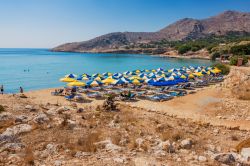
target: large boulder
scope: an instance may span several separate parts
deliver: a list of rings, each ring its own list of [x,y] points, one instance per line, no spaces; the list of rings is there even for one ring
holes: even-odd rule
[[[192,145],[192,140],[188,138],[189,139],[182,140],[181,143],[180,143],[182,148],[187,149],[191,149]]]
[[[18,135],[22,133],[30,132],[32,130],[32,126],[27,124],[20,124],[18,125],[17,125],[13,127],[7,128],[6,131],[1,134],[2,135],[9,136],[14,135]]]
[[[219,162],[224,164],[231,165],[235,163],[236,161],[236,160],[233,154],[229,153],[223,153],[215,155],[214,160],[218,161]]]
[[[34,122],[39,123],[37,124],[42,124],[48,121],[49,121],[49,119],[46,114],[42,113],[38,114],[34,119]]]

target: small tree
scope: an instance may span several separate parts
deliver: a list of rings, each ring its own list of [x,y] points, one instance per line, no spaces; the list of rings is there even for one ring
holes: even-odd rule
[[[183,45],[178,48],[178,52],[179,54],[183,54],[191,50],[191,46],[187,45]]]
[[[242,65],[246,65],[244,64],[248,63],[248,57],[244,55],[235,55],[231,57],[230,60],[230,65],[237,65],[238,59],[239,58],[243,58],[243,62]]]

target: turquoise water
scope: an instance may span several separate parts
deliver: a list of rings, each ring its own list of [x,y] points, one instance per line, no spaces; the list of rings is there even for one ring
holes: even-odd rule
[[[145,55],[123,54],[102,54],[80,53],[74,53],[52,52],[46,49],[0,49],[0,85],[3,84],[6,92],[11,93],[19,91],[19,86],[23,87],[25,91],[56,87],[66,85],[58,81],[62,76],[71,73],[79,74],[84,73],[102,73],[107,71],[110,72],[123,72],[128,70],[143,69],[155,69],[160,67],[165,69],[169,69],[174,67],[178,67],[191,65],[195,66],[202,65],[208,66],[212,62],[205,60],[198,60],[176,59]]]

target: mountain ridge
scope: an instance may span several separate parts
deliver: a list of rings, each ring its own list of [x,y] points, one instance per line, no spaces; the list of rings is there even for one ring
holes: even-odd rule
[[[155,32],[116,32],[105,34],[89,40],[81,42],[65,43],[67,44],[60,45],[52,49],[52,51],[82,52],[110,52],[119,50],[125,47],[135,43],[146,43],[154,41],[166,40],[173,41],[190,40],[202,38],[211,35],[225,35],[230,32],[250,32],[250,12],[241,12],[228,10],[215,16],[210,17],[205,19],[199,19],[187,18],[181,19]]]

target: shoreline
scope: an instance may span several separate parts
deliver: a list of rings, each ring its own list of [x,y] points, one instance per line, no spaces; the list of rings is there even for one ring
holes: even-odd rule
[[[157,56],[167,58],[171,58],[175,59],[173,58],[180,59],[194,59],[207,60],[211,61],[210,57],[205,57],[193,56],[189,56],[173,55],[158,54],[154,54],[142,53],[136,51],[138,50],[132,50],[128,51],[126,50],[109,51],[54,51],[51,49],[48,50],[51,52],[57,52],[74,53],[87,53],[92,54],[90,53],[96,54],[100,54],[98,53],[103,54],[131,54],[142,55]],[[122,51],[121,53],[120,51],[121,51]],[[123,51],[125,51],[124,53]]]

